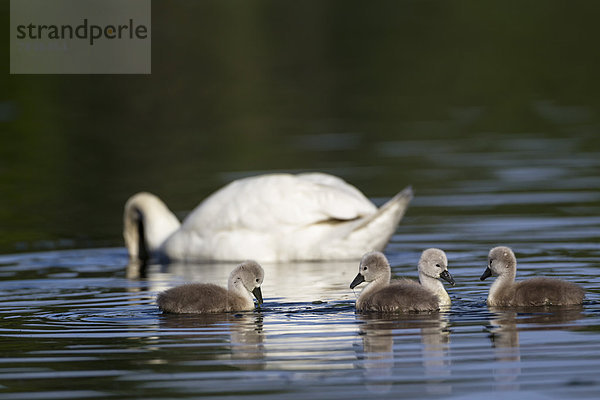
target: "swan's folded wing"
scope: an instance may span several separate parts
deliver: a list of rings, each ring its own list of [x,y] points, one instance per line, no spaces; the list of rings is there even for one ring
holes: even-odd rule
[[[297,176],[286,174],[274,174],[242,179],[231,183],[213,194],[197,207],[184,222],[183,229],[193,229],[197,231],[209,230],[213,232],[220,230],[246,229],[256,231],[285,230],[333,220],[350,220],[373,214],[377,209],[360,191],[338,178],[323,174],[305,174]]]
[[[372,203],[366,198],[362,192],[339,177],[323,173],[315,172],[305,173],[296,175],[297,178],[303,180],[315,183],[321,186],[326,186],[344,192],[350,196],[354,197],[359,201],[373,207]]]

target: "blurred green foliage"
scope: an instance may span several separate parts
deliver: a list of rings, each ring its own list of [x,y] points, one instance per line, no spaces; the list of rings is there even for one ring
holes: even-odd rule
[[[152,5],[152,74],[148,76],[8,75],[8,58],[0,67],[0,252],[26,248],[40,240],[74,239],[79,245],[120,244],[121,208],[128,196],[141,189],[157,193],[175,210],[188,210],[231,177],[230,172],[309,169],[338,172],[371,196],[390,196],[414,178],[415,170],[428,166],[418,155],[381,158],[376,149],[390,141],[441,140],[451,143],[458,140],[481,141],[476,151],[493,151],[485,140],[488,133],[528,134],[537,137],[581,137],[580,152],[599,148],[598,122],[600,54],[597,50],[599,3],[590,1],[380,1],[369,3],[354,1],[153,1]],[[8,26],[9,0],[0,0],[2,26]],[[3,54],[10,53],[6,34],[0,43]],[[435,182],[442,191],[446,180]],[[383,172],[360,173],[371,168]]]

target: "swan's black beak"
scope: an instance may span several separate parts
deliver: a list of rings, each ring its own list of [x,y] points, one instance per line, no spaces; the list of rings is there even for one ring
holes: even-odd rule
[[[480,280],[482,281],[491,276],[492,274],[492,273],[489,267],[486,267],[486,269],[482,275],[481,274]]]
[[[363,275],[359,273],[358,273],[350,285],[350,288],[353,289],[358,285],[365,281],[365,279]]]
[[[255,297],[257,300],[259,306],[263,304],[263,299],[261,289],[260,287],[255,287],[252,291],[252,293]]]
[[[455,285],[455,282],[453,278],[450,273],[446,270],[444,270],[440,275],[440,277],[449,283],[453,286]]]

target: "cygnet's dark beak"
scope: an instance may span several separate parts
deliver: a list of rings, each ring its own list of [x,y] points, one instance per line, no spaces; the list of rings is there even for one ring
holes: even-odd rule
[[[449,283],[453,286],[455,285],[455,282],[453,278],[450,273],[446,270],[444,270],[440,275],[440,277]]]
[[[350,288],[353,289],[358,285],[364,282],[365,280],[364,276],[361,274],[359,272],[350,285]]]
[[[262,305],[263,301],[261,289],[260,287],[255,287],[252,291],[252,293],[255,297],[257,299],[258,305]]]
[[[486,269],[482,275],[481,274],[480,280],[482,281],[491,276],[492,274],[492,273],[489,267],[486,267]]]

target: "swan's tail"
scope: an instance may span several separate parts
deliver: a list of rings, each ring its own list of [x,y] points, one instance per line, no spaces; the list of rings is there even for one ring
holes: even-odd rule
[[[397,226],[405,213],[408,206],[413,197],[412,187],[408,186],[380,207],[377,212],[363,219],[354,227],[348,238],[351,243],[359,243],[369,250],[382,251],[392,236],[395,232]]]

